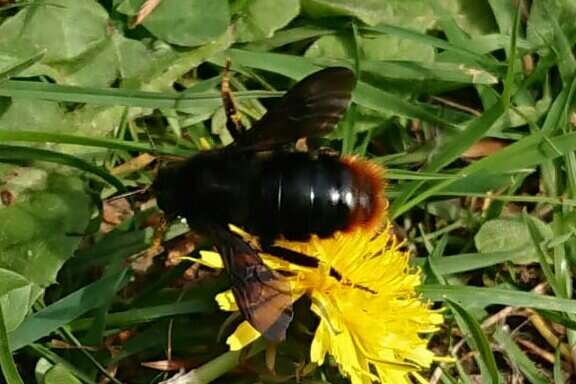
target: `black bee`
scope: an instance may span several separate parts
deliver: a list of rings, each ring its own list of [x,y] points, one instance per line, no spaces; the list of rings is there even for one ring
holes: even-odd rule
[[[347,231],[357,227],[370,227],[379,223],[384,207],[379,167],[354,157],[341,157],[322,152],[307,152],[297,151],[290,147],[300,138],[324,135],[335,128],[348,106],[355,83],[354,72],[342,67],[332,67],[315,72],[299,82],[249,130],[245,130],[238,117],[225,75],[222,84],[222,96],[227,115],[227,127],[235,141],[224,148],[201,152],[184,161],[167,165],[160,169],[153,186],[159,206],[168,217],[180,216],[185,218],[191,228],[212,238],[221,255],[230,278],[236,301],[243,315],[253,326],[270,340],[282,341],[292,317],[292,300],[288,284],[284,278],[264,265],[256,249],[228,229],[229,224],[237,225],[258,237],[263,249],[272,249],[274,239],[306,240],[313,234],[327,238],[337,231]]]

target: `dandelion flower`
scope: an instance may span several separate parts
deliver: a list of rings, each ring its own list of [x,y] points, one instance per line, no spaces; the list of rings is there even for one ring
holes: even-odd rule
[[[311,361],[319,365],[324,364],[327,354],[333,357],[343,374],[350,378],[353,384],[369,384],[375,382],[400,384],[410,383],[412,378],[423,380],[417,371],[429,367],[436,357],[428,348],[424,334],[435,332],[443,320],[442,315],[421,301],[416,289],[420,282],[420,272],[410,267],[408,254],[402,250],[387,228],[375,234],[361,229],[347,233],[338,233],[330,239],[313,238],[308,242],[298,242],[278,241],[275,245],[310,256],[318,260],[318,266],[308,267],[292,264],[271,255],[262,254],[263,260],[272,268],[291,272],[294,277],[290,278],[295,299],[306,293],[311,299],[311,309],[320,319],[311,346]],[[243,322],[227,340],[231,349],[239,349],[260,336],[247,322]],[[223,310],[237,310],[230,291],[218,295],[217,300]],[[249,234],[236,230],[245,239],[250,240]]]

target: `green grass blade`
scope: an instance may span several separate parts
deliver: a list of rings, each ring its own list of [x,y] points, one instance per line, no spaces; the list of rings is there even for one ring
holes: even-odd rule
[[[542,125],[542,132],[549,135],[556,130],[560,130],[566,126],[571,106],[573,96],[576,91],[576,77],[574,77],[569,86],[565,87],[557,96],[551,106]]]
[[[432,185],[407,202],[403,202],[404,198],[397,199],[391,207],[391,213],[393,217],[397,217],[419,203],[434,195],[439,194],[445,189],[457,180],[461,180],[480,172],[495,173],[501,173],[508,172],[538,165],[546,161],[556,158],[576,149],[576,133],[572,133],[555,137],[546,141],[541,134],[535,133],[521,140],[490,156],[478,161],[459,171],[458,174],[461,178],[456,178],[448,179]],[[407,193],[417,189],[411,183],[411,188],[404,189],[399,193],[403,196]]]
[[[344,155],[351,155],[354,151],[356,141],[356,137],[354,123],[357,116],[356,109],[356,105],[352,103],[341,124],[342,126],[342,146],[341,153]],[[352,23],[352,27],[351,39],[353,47],[354,71],[356,75],[356,84],[353,86],[356,87],[361,71],[361,61],[359,44],[359,36],[358,36],[356,24]]]
[[[424,172],[407,170],[399,168],[385,168],[385,174],[386,178],[390,180],[444,180],[452,178],[458,178],[458,176],[453,174],[444,173]]]
[[[289,44],[317,37],[319,37],[336,33],[336,30],[318,27],[312,25],[308,26],[302,26],[278,31],[270,38],[245,45],[243,48],[252,51],[269,51],[283,46]]]
[[[435,267],[438,272],[443,275],[453,274],[472,271],[475,270],[485,268],[525,257],[526,253],[526,249],[519,249],[516,251],[496,252],[486,253],[471,253],[440,257],[435,259]]]
[[[393,93],[387,92],[372,86],[364,82],[359,81],[353,95],[353,100],[360,105],[378,111],[401,116],[423,120],[436,124],[442,127],[454,128],[451,123],[432,114],[408,101],[402,99]],[[321,68],[308,59],[296,56],[283,54],[263,52],[250,52],[238,49],[229,49],[226,53],[236,65],[244,66],[263,70],[281,74],[294,79],[299,79]],[[219,57],[217,61],[221,61]]]
[[[353,101],[361,106],[381,112],[424,121],[452,130],[456,129],[454,125],[446,120],[440,118],[424,109],[419,107],[408,101],[404,100],[397,95],[377,88],[367,83],[359,81],[353,95]]]
[[[482,69],[477,68],[460,64],[436,62],[430,63],[410,61],[371,61],[367,60],[362,62],[362,69],[364,71],[388,78],[395,79],[421,81],[439,81],[468,84],[483,84],[488,85],[497,83],[498,79],[495,75]]]
[[[560,288],[554,272],[549,264],[547,256],[542,248],[544,240],[544,238],[536,225],[529,215],[524,212],[522,215],[524,223],[527,225],[534,248],[538,257],[539,263],[546,278],[546,280],[556,295],[562,297],[562,292]]]
[[[502,382],[499,372],[495,357],[488,341],[480,325],[464,308],[454,301],[448,299],[447,302],[454,313],[461,329],[462,329],[469,345],[472,350],[476,350],[480,353],[476,358],[479,363],[483,383],[489,383],[496,384]]]
[[[531,203],[543,204],[562,205],[568,207],[576,206],[576,199],[568,199],[544,196],[512,195],[498,195],[478,193],[468,192],[453,192],[445,191],[437,193],[437,196],[461,196],[491,199],[497,201],[508,202]]]
[[[104,169],[76,157],[62,153],[36,148],[5,145],[0,144],[0,161],[13,161],[17,160],[28,161],[41,161],[55,163],[73,167],[86,172],[96,175],[114,187],[120,192],[126,191],[125,186],[117,178],[113,176]]]
[[[16,350],[21,348],[34,342],[40,338],[47,336],[58,328],[67,324],[90,310],[104,305],[109,296],[101,293],[106,292],[118,281],[120,274],[123,277],[121,286],[127,282],[128,278],[126,270],[118,274],[109,276],[88,285],[70,294],[65,297],[30,316],[15,330],[9,334],[10,345],[12,350]]]
[[[213,298],[209,297],[204,299],[191,299],[171,304],[161,305],[132,309],[121,312],[109,313],[106,320],[106,328],[124,328],[135,325],[152,321],[160,318],[186,314],[205,313],[217,311],[217,306]],[[73,321],[70,325],[72,331],[82,331],[88,329],[94,319],[90,318],[88,319],[80,319]]]
[[[69,361],[61,357],[56,353],[44,346],[39,344],[31,344],[30,348],[36,352],[36,353],[54,364],[60,364],[65,367],[73,374],[84,383],[89,384],[97,384],[98,382],[93,379],[87,374],[71,364]]]
[[[391,25],[378,25],[380,26],[362,28],[363,31],[375,32],[389,35],[411,40],[442,49],[453,52],[472,62],[476,63],[487,71],[497,73],[505,66],[494,59],[488,56],[482,55],[468,49],[457,46],[445,40],[411,30]]]
[[[175,94],[142,91],[125,89],[109,88],[104,89],[54,84],[20,80],[10,80],[0,84],[0,96],[19,97],[81,103],[88,103],[100,105],[122,105],[132,107],[153,108],[184,109],[198,106],[199,104],[219,107],[221,102],[220,93],[210,92]],[[282,96],[283,92],[257,91],[234,92],[235,97],[239,99],[247,99]]]
[[[443,274],[440,268],[438,268],[438,262],[442,260],[446,247],[448,239],[448,235],[444,235],[438,242],[430,254],[428,258],[429,265],[432,272],[436,280],[442,284],[446,284]],[[426,236],[424,233],[423,235],[422,235],[426,242]]]
[[[19,62],[15,63],[11,66],[3,70],[0,74],[0,83],[5,81],[14,76],[33,65],[41,60],[44,54],[43,51],[39,53],[35,54],[30,57],[23,60]]]
[[[506,331],[499,327],[494,334],[494,338],[502,347],[508,356],[508,357],[513,364],[518,367],[531,384],[547,384],[549,381],[539,370],[532,360],[520,349],[514,341],[509,332]]]
[[[173,146],[150,146],[152,145],[136,142],[116,139],[82,136],[66,134],[34,131],[0,131],[0,141],[5,142],[11,141],[14,142],[28,142],[51,143],[70,144],[88,146],[120,150],[146,152],[162,155],[181,156],[189,156],[195,152],[189,149],[183,149]]]
[[[465,130],[458,134],[452,136],[441,144],[435,151],[436,156],[433,156],[428,164],[422,170],[426,172],[435,172],[455,160],[474,143],[483,137],[486,133],[506,111],[509,105],[511,92],[514,86],[513,77],[515,69],[516,45],[517,27],[512,34],[510,46],[512,54],[510,55],[509,62],[504,84],[504,90],[501,99],[479,117],[467,126]],[[401,193],[402,197],[394,201],[391,207],[392,216],[396,217],[423,199],[421,194],[410,201],[408,201],[414,194],[418,190],[422,187],[423,182],[415,182],[407,185]]]
[[[512,306],[533,308],[576,314],[576,300],[565,299],[547,295],[542,295],[529,292],[517,291],[509,289],[465,286],[422,285],[420,290],[423,295],[431,300],[438,301],[450,300],[482,306],[497,304]]]
[[[553,39],[551,42],[551,47],[555,54],[558,60],[558,67],[563,81],[566,85],[570,83],[576,73],[576,59],[573,53],[573,49],[574,41],[571,42],[562,29],[558,21],[547,8],[544,8],[545,12],[544,13],[547,22],[552,26],[553,32]]]
[[[565,375],[562,369],[562,356],[560,352],[560,348],[557,348],[555,352],[555,357],[553,371],[554,379],[554,383],[557,384],[562,384],[566,383]]]
[[[436,155],[423,169],[424,172],[436,172],[443,167],[456,159],[475,142],[480,139],[505,112],[505,108],[503,103],[497,103],[480,117],[476,119],[470,124],[466,128],[462,133],[453,136],[442,144],[435,151]],[[409,200],[414,194],[419,189],[423,186],[424,182],[418,181],[407,184],[401,191],[401,197],[393,202],[390,209],[393,217],[396,217],[407,210],[423,199],[420,193],[415,199]],[[450,183],[446,181],[446,186]]]

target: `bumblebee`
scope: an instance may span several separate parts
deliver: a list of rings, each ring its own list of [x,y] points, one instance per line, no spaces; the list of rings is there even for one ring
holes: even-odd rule
[[[269,340],[282,341],[292,317],[292,300],[286,280],[263,263],[256,249],[228,229],[231,223],[246,230],[259,238],[262,250],[274,250],[273,244],[275,239],[306,241],[314,234],[322,238],[331,236],[337,231],[349,231],[360,227],[368,229],[380,224],[385,207],[380,169],[377,165],[355,157],[341,157],[325,151],[298,151],[293,148],[297,139],[321,136],[333,130],[347,109],[355,83],[353,71],[343,67],[326,68],[310,75],[294,85],[279,102],[248,130],[241,125],[229,88],[227,76],[228,63],[222,85],[222,97],[227,116],[226,126],[234,139],[233,143],[223,148],[201,152],[185,160],[161,167],[152,187],[159,207],[167,217],[184,217],[191,229],[212,239],[221,255],[230,278],[235,299],[246,320]]]

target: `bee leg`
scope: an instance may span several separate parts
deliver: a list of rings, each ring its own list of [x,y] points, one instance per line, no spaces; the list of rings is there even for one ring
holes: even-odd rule
[[[163,213],[160,217],[159,221],[154,227],[154,232],[152,238],[151,244],[149,250],[153,250],[157,252],[162,252],[163,248],[162,243],[168,229],[168,221],[165,215]]]
[[[318,259],[302,253],[298,252],[285,248],[265,243],[261,243],[261,248],[264,253],[267,253],[277,257],[285,261],[302,266],[316,268],[319,264]]]
[[[270,343],[270,342],[266,344],[265,359],[266,366],[269,372],[274,376],[276,376],[276,370],[275,370],[278,345],[277,343]]]
[[[163,240],[168,228],[168,221],[164,214],[159,214],[157,221],[152,224],[154,232],[153,233],[151,242],[148,248],[136,255],[136,261],[132,265],[135,270],[142,271],[146,271],[153,265],[153,259],[164,251],[164,248],[162,244]]]
[[[323,146],[323,147],[318,148],[317,153],[318,151],[318,155],[326,157],[340,157],[340,156],[339,152],[334,149],[330,147]]]
[[[174,239],[173,244],[170,244],[167,248],[167,253],[166,266],[174,266],[179,264],[182,260],[182,258],[192,253],[196,248],[199,241],[198,235],[192,231],[189,231],[180,236],[176,239]]]
[[[230,59],[226,58],[222,77],[221,88],[221,95],[226,115],[226,127],[235,141],[238,141],[241,135],[245,133],[246,129],[242,123],[231,92],[229,79]]]

